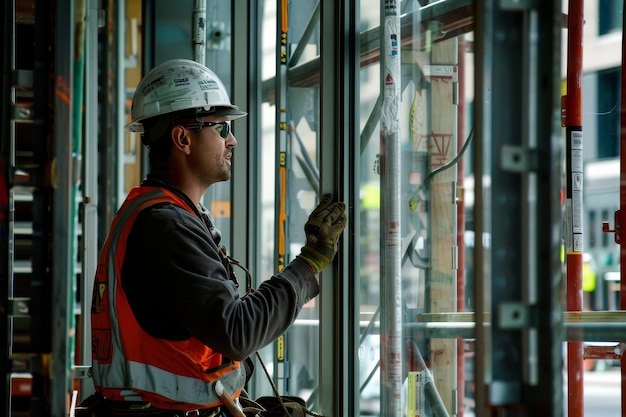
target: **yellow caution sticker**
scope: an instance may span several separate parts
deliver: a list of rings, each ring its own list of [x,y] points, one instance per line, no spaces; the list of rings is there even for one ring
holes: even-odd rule
[[[277,360],[280,361],[284,361],[285,357],[284,352],[284,336],[280,336],[277,340]]]
[[[408,389],[407,396],[407,417],[417,417],[424,416],[425,405],[424,390],[425,383],[427,382],[427,371],[412,371],[408,373],[407,388]]]

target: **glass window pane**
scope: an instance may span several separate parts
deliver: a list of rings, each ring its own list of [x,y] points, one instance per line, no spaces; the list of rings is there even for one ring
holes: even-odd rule
[[[262,56],[263,98],[261,124],[261,194],[263,201],[261,240],[264,244],[262,248],[262,276],[270,276],[281,269],[297,256],[305,242],[304,225],[310,213],[318,203],[319,175],[319,75],[317,69],[309,71],[303,81],[288,71],[293,65],[306,63],[316,58],[319,52],[319,16],[314,13],[315,3],[302,1],[263,3],[261,27],[263,52]],[[293,326],[273,345],[263,350],[263,357],[280,392],[303,398],[311,410],[317,408],[319,376],[319,302],[315,299],[305,305]],[[269,384],[255,387],[255,396],[272,394]],[[283,32],[283,20],[287,16],[289,31]]]
[[[451,320],[452,315],[472,309],[472,251],[474,246],[473,221],[473,178],[470,169],[473,84],[472,32],[462,29],[454,36],[444,37],[441,32],[427,30],[417,3],[407,4],[402,11],[401,85],[397,118],[399,126],[399,156],[397,162],[386,156],[385,141],[395,139],[386,137],[380,122],[383,96],[381,66],[382,56],[361,61],[359,92],[359,108],[361,132],[360,154],[355,156],[360,165],[359,190],[360,295],[359,299],[360,325],[358,356],[360,405],[361,416],[388,413],[395,394],[400,394],[402,413],[415,412],[430,416],[434,407],[446,408],[450,414],[457,401],[453,393],[458,389],[461,404],[471,404],[472,341],[441,334],[431,338],[424,331],[424,322]],[[400,188],[399,228],[401,247],[400,286],[397,293],[390,295],[386,281],[395,277],[386,275],[386,235],[393,233],[386,221],[385,188],[388,184],[386,164],[395,164]],[[400,388],[390,393],[390,378],[383,364],[393,362],[393,353],[385,344],[391,340],[387,319],[398,300],[402,310],[401,353],[402,371]],[[360,4],[360,26],[367,29],[361,34],[363,47],[381,42],[380,2],[363,0]],[[424,401],[424,390],[432,389],[429,401],[416,405],[411,395],[419,390]],[[370,50],[362,50],[360,55],[370,57]],[[488,244],[489,238],[480,238],[481,244]],[[434,381],[426,389],[425,381]]]
[[[599,19],[598,26],[600,35],[605,35],[609,33],[620,31],[622,24],[622,14],[623,4],[618,1],[610,0],[599,0],[598,3]]]

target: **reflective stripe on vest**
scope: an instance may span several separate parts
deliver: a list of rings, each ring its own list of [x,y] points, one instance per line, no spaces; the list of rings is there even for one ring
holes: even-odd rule
[[[222,403],[212,390],[212,382],[220,379],[227,391],[234,396],[239,394],[245,382],[245,373],[238,361],[207,375],[205,371],[221,365],[222,357],[195,338],[177,342],[154,338],[146,333],[139,325],[130,307],[121,286],[121,270],[126,249],[126,241],[137,216],[143,209],[161,202],[169,202],[195,214],[182,199],[169,191],[158,187],[134,187],[112,222],[111,229],[100,255],[92,304],[93,379],[97,390],[114,395],[116,399],[150,401],[156,406],[174,403],[185,403],[210,407]],[[151,349],[143,349],[148,344]]]
[[[147,364],[132,362],[127,362],[126,373],[133,376],[131,383],[132,390],[115,390],[120,397],[127,401],[150,401],[153,405],[165,408],[160,402],[153,397],[149,397],[149,393],[155,393],[177,402],[193,405],[202,405],[208,408],[222,403],[212,390],[212,382],[207,382],[194,378],[177,375]],[[230,372],[219,379],[225,387],[231,387],[229,392],[239,393],[245,381],[245,373],[241,372],[243,367],[238,367],[234,372]],[[93,372],[94,381],[99,380],[98,370],[102,368],[108,371],[117,369],[110,366],[99,366],[94,361]],[[110,373],[107,379],[111,379]]]

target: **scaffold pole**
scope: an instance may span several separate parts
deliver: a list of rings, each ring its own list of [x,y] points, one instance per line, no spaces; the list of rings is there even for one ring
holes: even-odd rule
[[[381,88],[383,92],[383,99],[381,115],[381,152],[382,156],[381,199],[381,235],[383,251],[381,270],[381,305],[385,306],[381,311],[381,400],[381,410],[384,416],[399,417],[403,415],[402,404],[402,305],[401,268],[402,253],[401,248],[400,205],[400,169],[399,120],[401,84],[400,59],[400,23],[399,2],[392,0],[381,1],[381,14],[383,30],[383,38],[381,42]]]
[[[626,67],[624,64],[626,61],[626,42],[622,35],[622,57],[621,74],[620,129],[620,185],[619,189],[620,203],[619,210],[615,213],[614,236],[615,242],[620,244],[620,284],[620,310],[626,310],[626,270],[623,266],[626,261],[626,246],[621,244],[621,224],[624,224],[624,213],[626,213],[626,112]],[[626,416],[626,355],[621,355],[621,408],[622,416]],[[626,28],[626,15],[622,12],[623,21],[622,24],[622,29]],[[622,5],[626,8],[626,0],[625,0]]]
[[[566,94],[563,99],[562,119],[566,128],[566,163],[567,167],[566,210],[566,225],[565,242],[566,264],[567,311],[582,311],[582,274],[583,228],[582,202],[583,190],[583,166],[582,162],[583,146],[582,119],[582,50],[584,18],[583,13],[583,0],[570,0],[568,8],[567,69]],[[567,349],[568,417],[582,417],[584,408],[583,389],[583,363],[584,349],[583,342],[568,342]]]

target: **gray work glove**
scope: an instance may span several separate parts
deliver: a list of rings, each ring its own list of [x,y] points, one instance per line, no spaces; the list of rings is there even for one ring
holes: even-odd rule
[[[304,227],[307,241],[298,257],[302,259],[309,264],[314,272],[317,273],[321,271],[331,263],[338,249],[337,243],[340,236],[345,227],[346,223],[345,204],[342,202],[333,202],[333,194],[325,194],[321,199],[319,204],[310,215],[307,222]]]

